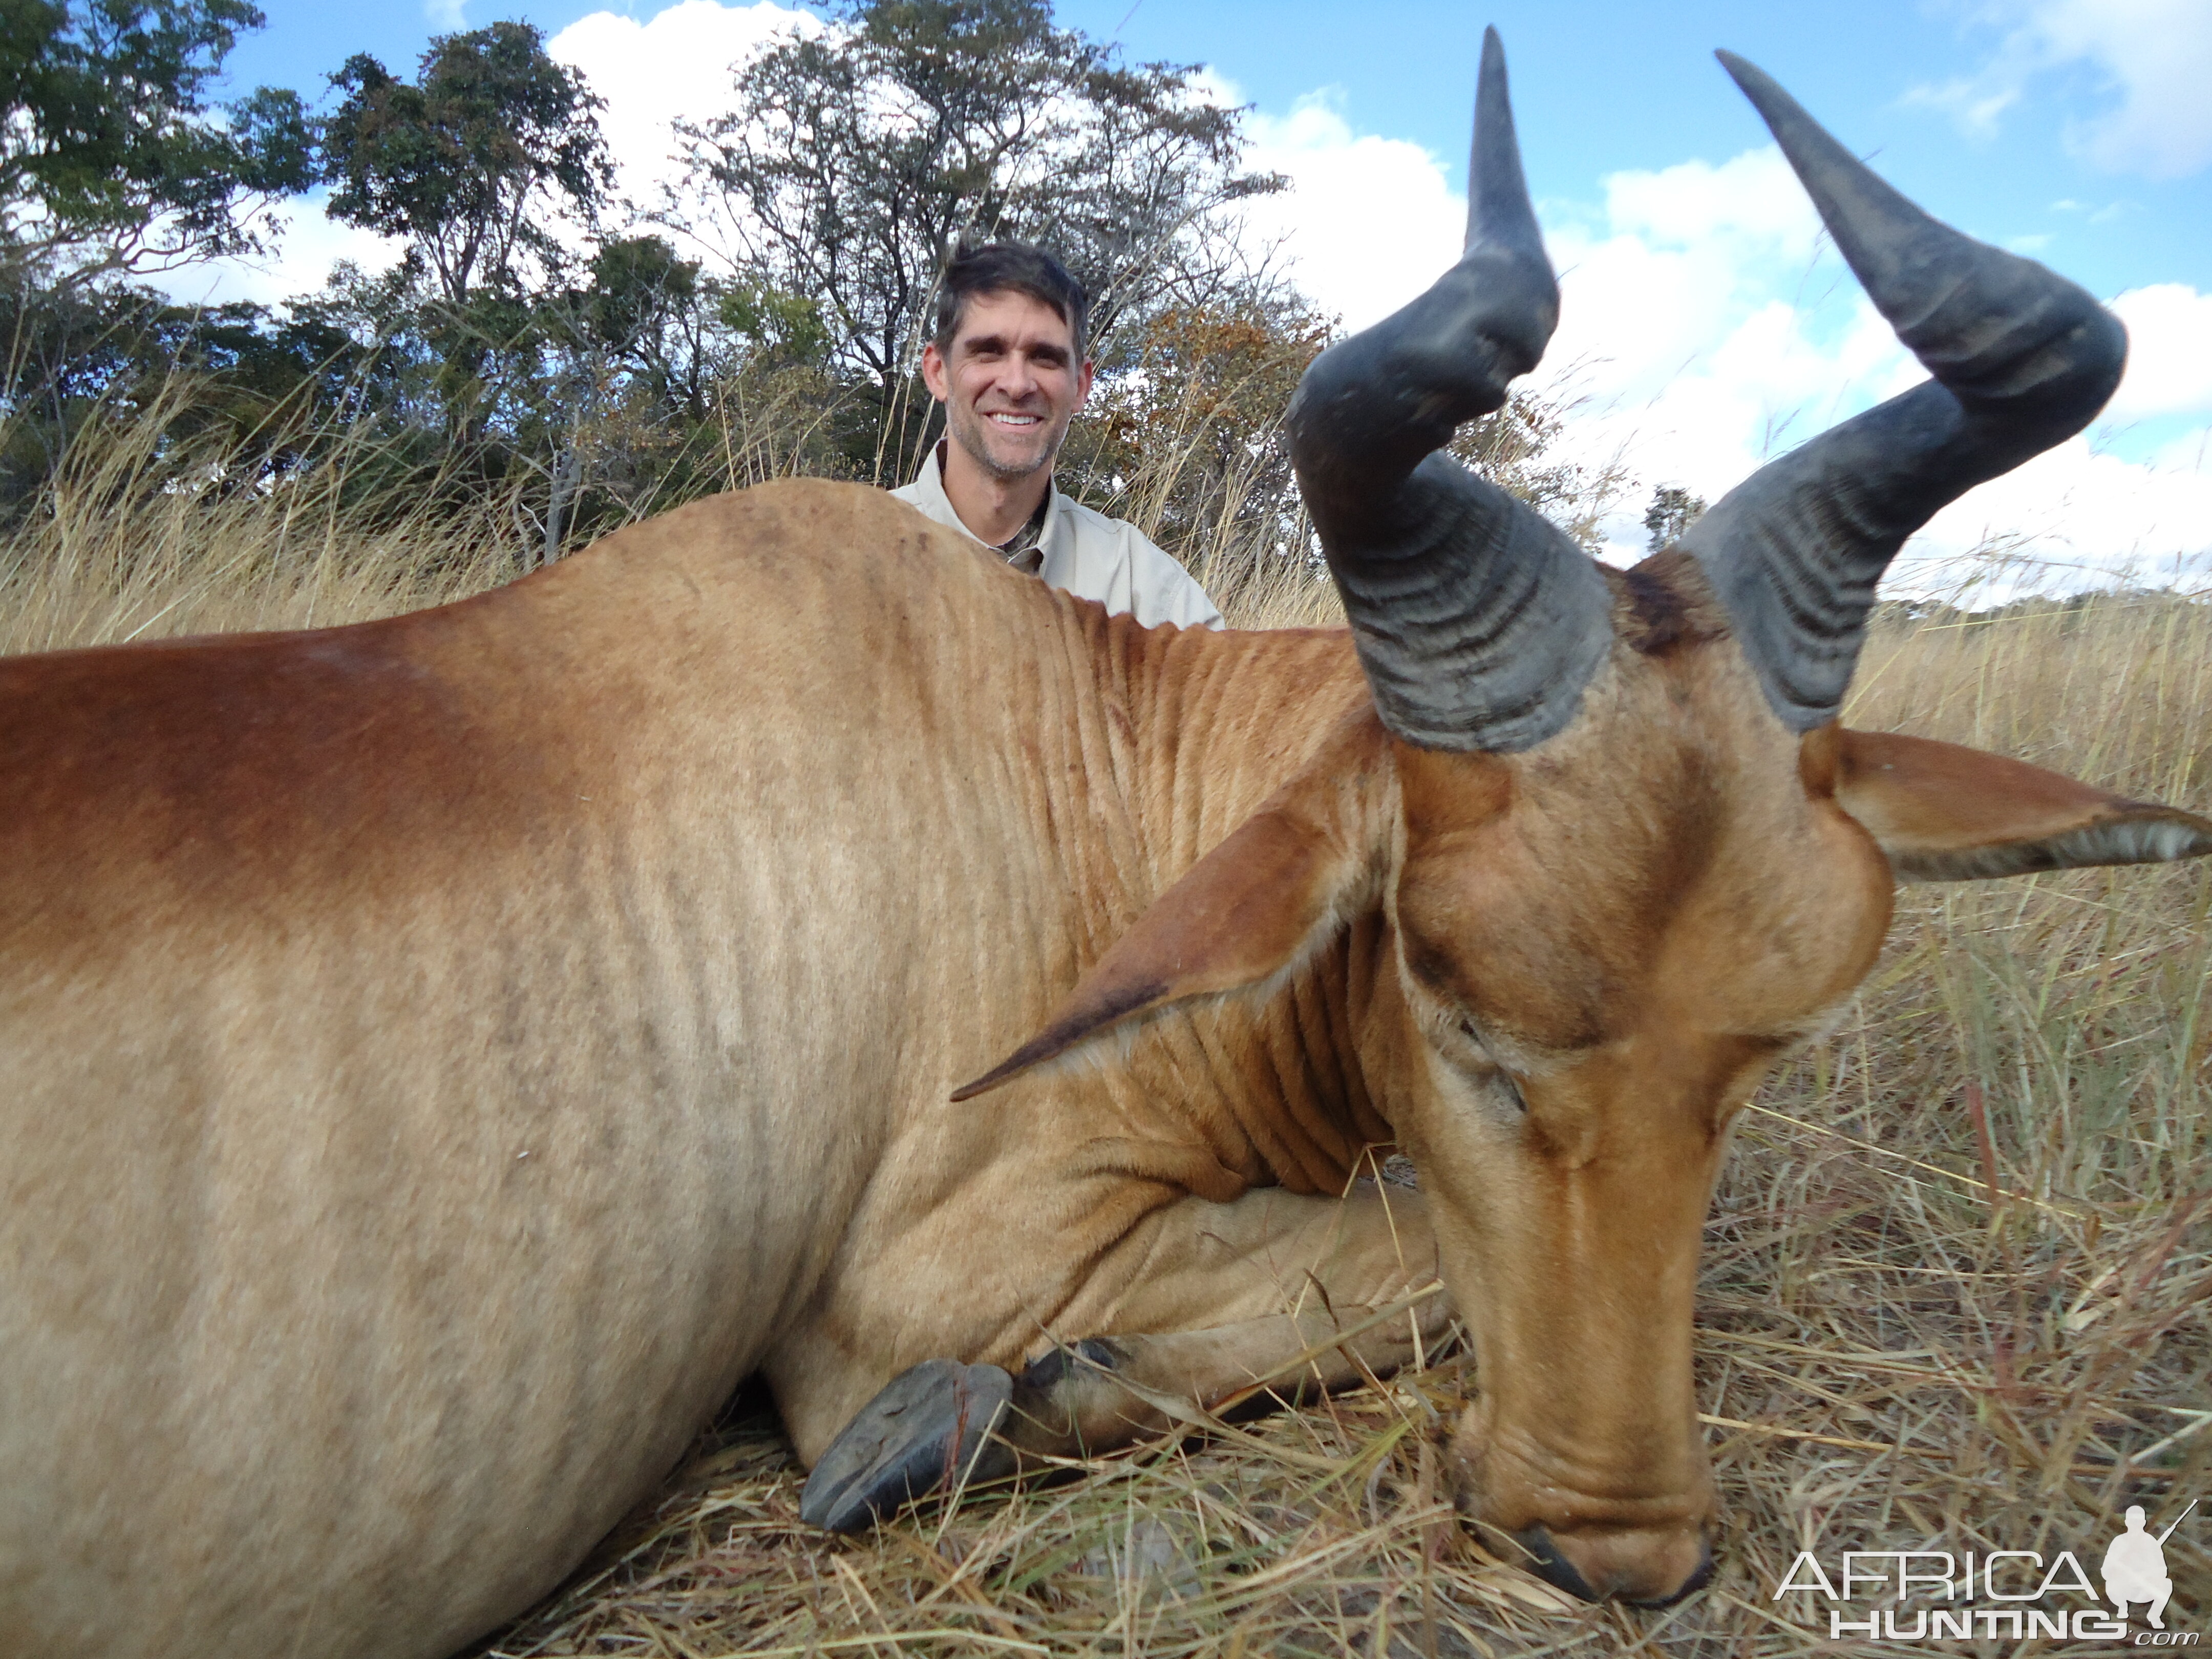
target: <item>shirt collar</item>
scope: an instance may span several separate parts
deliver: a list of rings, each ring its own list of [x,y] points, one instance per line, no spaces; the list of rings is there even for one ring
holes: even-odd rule
[[[1010,542],[994,548],[1010,566],[1032,574],[1039,574],[1057,538],[1059,493],[1055,483],[1048,477],[1046,493],[1032,517]],[[953,508],[944,491],[943,470],[949,438],[941,437],[922,463],[918,480],[926,492],[945,506],[945,522],[958,526],[973,539],[978,540]]]

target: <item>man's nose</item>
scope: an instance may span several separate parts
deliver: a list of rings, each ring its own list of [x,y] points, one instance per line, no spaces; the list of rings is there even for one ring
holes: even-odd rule
[[[1035,367],[1024,353],[1010,353],[1000,378],[1002,389],[1008,396],[1017,398],[1025,398],[1037,390],[1040,383]]]

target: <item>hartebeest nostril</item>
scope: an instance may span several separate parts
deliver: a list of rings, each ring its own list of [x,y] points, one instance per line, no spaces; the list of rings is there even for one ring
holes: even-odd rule
[[[1601,1593],[1591,1588],[1574,1565],[1559,1552],[1549,1531],[1540,1525],[1523,1529],[1514,1534],[1515,1540],[1530,1557],[1522,1565],[1535,1576],[1584,1601],[1600,1601]]]
[[[1708,1583],[1715,1564],[1704,1528],[1686,1530],[1591,1530],[1558,1536],[1540,1524],[1522,1529],[1513,1536],[1529,1558],[1521,1564],[1537,1577],[1581,1600],[1595,1601],[1615,1596],[1638,1607],[1671,1606]]]
[[[1679,1589],[1660,1601],[1636,1603],[1642,1606],[1664,1607],[1672,1606],[1706,1586],[1713,1577],[1715,1560],[1709,1539],[1701,1534],[1699,1559],[1696,1569]]]

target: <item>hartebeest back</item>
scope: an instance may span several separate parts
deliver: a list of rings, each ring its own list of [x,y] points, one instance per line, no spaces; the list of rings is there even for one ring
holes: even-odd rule
[[[2118,332],[2079,291],[1914,215],[1740,64],[1868,284],[1939,377],[1752,478],[1678,547],[1626,574],[1599,569],[1529,510],[1429,453],[1537,359],[1557,304],[1513,151],[1501,56],[1486,44],[1468,254],[1428,297],[1317,362],[1296,411],[1297,458],[1354,629],[1262,635],[1144,629],[1040,586],[873,491],[797,483],[692,505],[478,600],[357,629],[65,653],[0,665],[0,1650],[44,1655],[438,1655],[543,1594],[653,1480],[743,1372],[764,1372],[811,1476],[805,1512],[851,1528],[944,1482],[1169,1425],[1288,1365],[1329,1384],[1410,1358],[1457,1313],[1474,1331],[1483,1391],[1454,1443],[1464,1506],[1562,1585],[1652,1601],[1696,1581],[1713,1512],[1688,1364],[1698,1230],[1734,1114],[1772,1060],[1833,1017],[1879,948],[1894,882],[2203,853],[2212,823],[1948,745],[1846,732],[1832,720],[1881,560],[1935,503],[2088,419],[2118,369]],[[1420,1169],[1418,1195],[1347,1185],[1371,1148],[1395,1139]]]

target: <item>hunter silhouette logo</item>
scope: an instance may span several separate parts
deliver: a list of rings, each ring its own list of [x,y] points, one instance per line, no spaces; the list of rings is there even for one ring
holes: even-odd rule
[[[2125,1530],[2114,1538],[2106,1549],[2100,1571],[2106,1594],[2123,1621],[2128,1617],[2130,1603],[2148,1604],[2147,1621],[2154,1631],[2166,1628],[2161,1616],[2173,1588],[2164,1563],[2163,1545],[2199,1501],[2193,1498],[2186,1510],[2161,1533],[2153,1537],[2145,1528],[2145,1510],[2131,1505],[2124,1513]]]
[[[2161,1533],[2150,1534],[2142,1506],[2128,1509],[2123,1529],[2108,1544],[2101,1560],[2102,1596],[2072,1551],[2062,1550],[2048,1560],[2036,1551],[1858,1550],[1844,1552],[1836,1572],[1809,1551],[1801,1551],[1771,1596],[1814,1595],[1826,1601],[1830,1639],[1859,1638],[1909,1644],[1973,1638],[2128,1642],[2135,1647],[2197,1647],[2199,1633],[2168,1632],[2162,1616],[2173,1591],[2162,1547],[2198,1504],[2195,1499]],[[2142,1608],[2147,1627],[2130,1634],[2130,1607]]]

